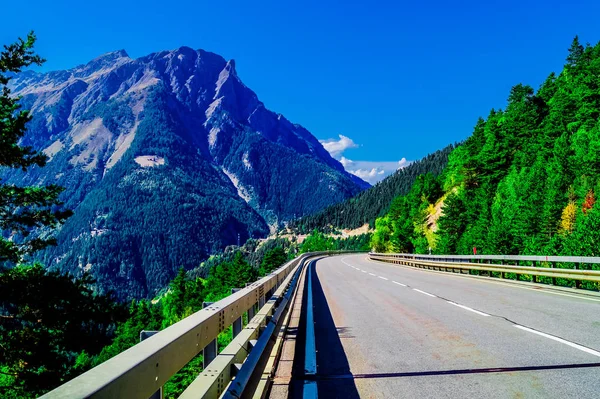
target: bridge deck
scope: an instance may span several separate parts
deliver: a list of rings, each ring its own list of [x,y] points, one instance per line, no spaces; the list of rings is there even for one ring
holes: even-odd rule
[[[317,381],[319,396],[330,398],[368,397],[377,398],[422,397],[450,398],[463,397],[518,397],[597,398],[600,391],[600,296],[533,287],[414,269],[371,261],[364,254],[321,259],[317,261],[310,276],[312,280],[317,358]],[[294,367],[293,381],[298,384],[304,381],[302,368],[299,364]],[[295,363],[303,363],[303,356],[297,342],[295,353]],[[299,397],[299,390],[291,390],[290,397]],[[300,330],[306,321],[300,318]]]

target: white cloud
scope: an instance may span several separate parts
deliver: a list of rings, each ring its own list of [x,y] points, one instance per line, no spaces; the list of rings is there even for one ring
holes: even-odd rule
[[[322,140],[320,141],[324,148],[329,152],[331,156],[339,160],[347,172],[351,173],[372,184],[379,182],[397,170],[405,167],[413,163],[403,158],[398,161],[383,161],[379,162],[375,161],[353,161],[343,156],[344,150],[360,147],[350,138],[340,134],[339,140],[335,139]]]
[[[394,162],[392,161],[388,162],[384,161],[380,162],[374,161],[354,161],[342,156],[340,161],[346,170],[351,173],[372,184],[379,182],[399,169],[401,169],[411,164],[411,161],[407,161],[405,157],[398,161]]]
[[[334,139],[322,140],[320,141],[324,148],[330,153],[332,157],[337,158],[342,155],[345,150],[352,148],[357,148],[359,147],[353,140],[346,136],[339,134],[339,140]]]

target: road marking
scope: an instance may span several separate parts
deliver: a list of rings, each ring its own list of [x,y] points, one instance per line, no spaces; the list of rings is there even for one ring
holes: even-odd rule
[[[384,280],[388,280],[390,279],[380,276],[378,276],[379,278]]]
[[[572,342],[563,339],[552,335],[548,334],[535,330],[519,325],[513,325],[519,329],[533,333],[550,339],[567,345],[580,350],[587,353],[600,357],[600,352]]]
[[[369,275],[373,276],[377,276],[375,274],[371,273],[369,273]]]
[[[482,316],[490,316],[490,315],[476,310],[460,304],[450,301],[445,301],[450,304],[461,308],[469,311],[473,312]]]
[[[434,295],[421,290],[414,288],[412,289],[414,290],[425,295],[427,295],[431,297],[437,297]]]
[[[396,281],[391,281],[394,283],[401,286],[406,287],[407,285],[400,283]]]
[[[410,266],[400,265],[393,265],[393,266],[417,272],[429,272],[438,274],[442,274],[460,279],[469,278],[472,280],[487,283],[501,285],[508,287],[529,290],[540,293],[544,293],[569,297],[596,302],[600,302],[600,299],[586,297],[579,295],[574,295],[566,293],[561,293],[545,289],[546,287],[533,288],[521,286],[517,284],[513,284],[509,282],[497,281],[493,281],[466,275],[458,275],[453,273],[415,268]],[[371,263],[377,264],[386,263],[384,262],[377,262],[366,257],[365,260]],[[552,289],[550,285],[549,289]]]
[[[364,270],[360,270],[362,271],[361,272],[366,273],[368,272]]]
[[[355,267],[346,262],[345,261],[346,258],[342,258],[341,261],[343,263],[348,266]]]

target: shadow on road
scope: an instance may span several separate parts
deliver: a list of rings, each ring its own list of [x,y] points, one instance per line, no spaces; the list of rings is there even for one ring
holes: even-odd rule
[[[321,380],[338,379],[372,379],[391,378],[412,377],[435,376],[457,375],[470,374],[485,374],[512,373],[524,371],[556,370],[573,369],[600,368],[600,363],[579,363],[577,364],[564,364],[554,365],[532,366],[502,367],[489,368],[469,369],[436,370],[428,371],[406,372],[381,373],[361,374],[351,374],[341,375],[343,374],[321,376]]]
[[[315,330],[317,357],[317,383],[319,396],[326,398],[360,398],[353,378],[333,379],[327,378],[330,376],[351,374],[350,367],[339,336],[350,337],[350,329],[346,327],[336,327],[323,290],[315,271],[316,262],[311,269],[313,303],[314,307]],[[297,383],[303,384],[305,380],[303,370],[305,345],[297,345],[295,357],[296,368],[295,373]],[[300,321],[299,342],[304,343],[304,336],[306,328],[306,312],[302,312],[303,316]],[[305,284],[303,309],[306,309],[307,291],[307,284]],[[297,388],[290,392],[298,392]]]

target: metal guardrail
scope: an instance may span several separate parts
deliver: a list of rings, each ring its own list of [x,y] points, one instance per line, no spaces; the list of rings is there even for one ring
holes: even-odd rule
[[[492,273],[499,273],[499,277],[506,278],[508,273],[519,275],[530,275],[532,282],[538,282],[536,276],[546,277],[551,279],[552,284],[556,285],[556,278],[575,280],[575,288],[581,288],[581,281],[587,281],[596,283],[600,282],[600,266],[596,271],[592,268],[583,268],[582,265],[600,265],[600,257],[537,256],[495,255],[425,255],[403,254],[369,253],[369,257],[373,260],[443,271],[469,273],[473,271],[486,271],[490,277]],[[525,266],[521,263],[531,263],[531,266]],[[569,265],[573,267],[564,267]]]
[[[284,297],[287,287],[307,259],[312,257],[335,255],[343,252],[328,251],[307,253],[287,263],[275,271],[233,294],[201,310],[156,334],[48,393],[40,397],[45,399],[72,398],[110,398],[147,399],[156,392],[176,373],[198,354],[214,342],[219,334],[235,323],[240,323],[244,313],[248,314],[249,323],[222,352],[221,357],[217,356],[206,368],[213,376],[210,383],[210,389],[200,389],[204,393],[193,397],[218,397],[228,385],[235,372],[232,368],[243,362],[253,346],[258,348],[261,334]],[[203,385],[209,380],[199,377]],[[254,315],[257,303],[261,309]],[[197,389],[199,385],[195,380],[193,384]]]

